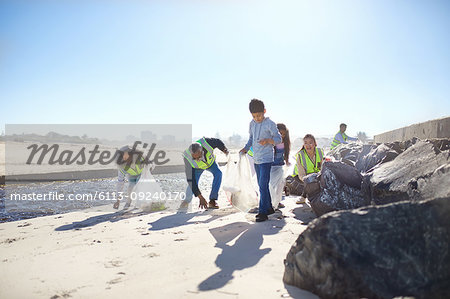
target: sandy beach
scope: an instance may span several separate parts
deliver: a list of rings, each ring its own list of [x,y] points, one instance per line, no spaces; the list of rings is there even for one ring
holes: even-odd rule
[[[286,207],[270,217],[269,221],[262,223],[253,223],[254,215],[240,212],[230,206],[225,198],[220,197],[220,210],[199,211],[195,208],[197,200],[192,201],[194,208],[188,213],[159,212],[147,214],[134,209],[127,212],[114,210],[109,206],[100,207],[87,210],[0,224],[0,275],[2,279],[0,298],[86,298],[90,297],[105,298],[143,297],[162,298],[282,298],[318,298],[311,293],[283,284],[284,260],[288,251],[306,225],[314,216],[307,205],[295,205],[295,198],[288,198],[284,201]]]

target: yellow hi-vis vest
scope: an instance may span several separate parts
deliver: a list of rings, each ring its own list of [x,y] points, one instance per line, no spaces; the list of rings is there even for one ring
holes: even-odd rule
[[[201,160],[194,160],[189,150],[189,148],[184,151],[183,154],[184,158],[190,163],[193,168],[200,169],[206,169],[210,167],[211,167],[215,160],[215,157],[213,153],[213,149],[206,141],[204,137],[196,141],[197,142],[201,144],[203,148],[204,148],[208,151],[207,152],[205,156],[206,160],[206,164],[205,162]]]
[[[248,155],[252,157],[254,156],[253,147],[250,147],[250,148],[247,152]]]
[[[298,175],[298,164],[297,162],[299,158],[302,166],[306,169],[306,174],[316,173],[320,171],[321,164],[319,164],[323,159],[323,150],[319,148],[316,147],[316,160],[314,165],[313,163],[307,154],[305,149],[299,151],[296,156],[296,164],[294,169],[294,173],[293,177]]]
[[[341,142],[336,139],[336,137],[338,134],[342,134],[343,140],[346,141],[347,141],[348,138],[346,134],[339,131],[335,136],[331,144],[331,149],[333,149],[338,146]]]
[[[138,162],[137,160],[134,166],[136,167],[132,169],[131,164],[129,167],[126,163],[124,168],[120,168],[120,170],[122,173],[124,175],[128,174],[132,176],[137,176],[141,174],[143,170],[145,165],[142,165],[144,161],[144,160],[141,156]]]

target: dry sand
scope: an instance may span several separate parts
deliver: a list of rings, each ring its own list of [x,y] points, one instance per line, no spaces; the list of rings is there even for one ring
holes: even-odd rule
[[[179,213],[159,212],[147,214],[134,210],[126,212],[114,210],[109,206],[87,210],[0,224],[0,275],[1,279],[0,298],[148,298],[318,298],[311,293],[283,284],[284,260],[290,248],[306,225],[314,217],[308,206],[295,205],[295,198],[287,198],[284,202],[286,207],[279,213],[270,216],[270,220],[262,223],[253,223],[254,215],[239,212],[229,205],[225,198],[220,197],[220,210],[199,211],[195,208],[190,213]]]

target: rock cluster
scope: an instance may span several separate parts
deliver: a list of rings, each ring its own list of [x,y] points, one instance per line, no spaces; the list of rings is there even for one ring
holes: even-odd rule
[[[315,190],[307,195],[314,211],[318,216],[298,238],[286,257],[284,282],[312,292],[323,298],[387,298],[400,297],[429,298],[449,298],[450,291],[450,139],[423,140],[414,139],[403,143],[368,145],[352,144],[340,146],[330,153],[336,160],[324,162],[321,173],[307,176],[305,190]],[[308,188],[310,184],[315,188]]]
[[[321,174],[316,179],[320,182],[321,192],[309,197],[313,209],[318,217],[331,211],[343,210],[361,207],[373,204],[377,205],[396,202],[404,200],[421,200],[433,198],[450,196],[450,140],[446,139],[420,141],[422,140],[414,139],[406,142],[372,145],[350,144],[339,146],[329,154],[336,160],[323,162]]]

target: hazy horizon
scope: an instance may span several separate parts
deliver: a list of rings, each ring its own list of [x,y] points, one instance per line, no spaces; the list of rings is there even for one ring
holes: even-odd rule
[[[300,0],[207,2],[201,1],[142,1],[129,3],[92,1],[7,1],[0,2],[0,73],[1,107],[0,130],[7,124],[191,124],[193,136],[213,136],[218,132],[225,137],[236,133],[245,137],[251,117],[247,105],[253,97],[265,101],[267,116],[276,122],[285,123],[293,136],[310,133],[316,136],[333,136],[341,123],[348,123],[348,135],[355,136],[359,130],[371,136],[402,127],[450,115],[450,2],[442,0],[426,1],[415,0],[341,1],[304,1]]]

